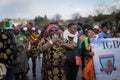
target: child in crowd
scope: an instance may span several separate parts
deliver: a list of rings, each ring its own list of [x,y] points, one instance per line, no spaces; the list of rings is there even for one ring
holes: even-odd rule
[[[21,45],[18,45],[18,54],[19,62],[15,62],[15,64],[13,70],[14,68],[15,80],[26,80],[26,74],[28,67],[28,62],[26,53],[24,51],[25,48],[23,44],[19,44]]]

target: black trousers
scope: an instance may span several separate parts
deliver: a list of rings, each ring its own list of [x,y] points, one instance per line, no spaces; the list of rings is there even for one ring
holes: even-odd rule
[[[79,68],[79,66],[78,66],[73,63],[66,62],[65,64],[65,68],[66,76],[67,80],[76,80],[77,75]]]
[[[32,69],[33,75],[35,78],[36,74],[36,58],[32,58],[32,66],[33,64]]]

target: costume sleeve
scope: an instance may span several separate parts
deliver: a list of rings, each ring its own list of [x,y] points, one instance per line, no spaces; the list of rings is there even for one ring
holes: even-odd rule
[[[37,48],[40,52],[43,52],[42,47],[47,41],[46,42],[45,38],[42,38],[39,42]]]

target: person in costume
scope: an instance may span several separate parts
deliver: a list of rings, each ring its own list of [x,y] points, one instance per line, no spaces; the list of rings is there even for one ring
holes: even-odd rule
[[[13,66],[15,78],[15,80],[20,79],[21,79],[20,76],[22,76],[22,80],[24,79],[25,80],[24,76],[25,78],[26,76],[24,75],[26,75],[29,69],[28,64],[28,59],[26,55],[27,55],[28,51],[29,42],[25,34],[25,29],[21,30],[20,27],[15,27],[13,30],[16,42],[17,46],[17,51],[16,52],[18,55],[19,60],[20,58],[20,62],[18,62],[14,61],[14,66]],[[23,48],[21,52],[19,49],[20,48],[21,50],[21,47],[18,46],[21,44],[22,44],[24,48],[24,50]],[[20,70],[24,69],[23,68],[26,70],[24,72]],[[24,62],[24,66],[23,65]]]
[[[95,80],[94,66],[93,61],[94,52],[91,51],[91,47],[89,39],[91,38],[95,38],[95,33],[93,29],[92,28],[88,28],[86,31],[86,36],[85,40],[82,44],[81,50],[82,58],[82,78],[83,76],[82,80]]]
[[[19,27],[15,27],[13,30],[15,38],[17,44],[18,44],[22,43],[21,44],[25,41],[24,40],[28,39],[27,38],[24,32],[23,33],[23,29],[22,31]]]
[[[16,50],[16,44],[14,36],[14,35],[13,31],[12,33],[13,25],[11,21],[11,19],[6,19],[2,22],[4,23],[1,29],[2,29],[1,33],[0,34],[0,63],[3,63],[7,69],[7,72],[5,78],[2,79],[5,80],[13,80],[14,79],[13,70],[12,71],[13,66],[13,62],[14,60],[19,61],[19,58],[18,60],[16,52],[17,48]]]
[[[27,27],[28,30],[26,32],[27,37],[29,40],[29,45],[30,45],[29,49],[30,49],[27,55],[28,55],[28,58],[32,58],[32,65],[33,63],[32,67],[33,65],[32,69],[33,77],[36,77],[36,60],[38,55],[38,51],[37,46],[40,39],[40,35],[37,31],[35,27],[33,27],[33,23],[32,22],[28,22]]]
[[[24,44],[25,48],[25,50],[26,54],[27,54],[29,50],[28,51],[29,44],[29,40],[28,40],[26,35],[27,27],[23,27],[21,30],[20,27],[17,27],[13,29],[13,31],[15,35],[14,34],[17,45],[18,44]]]
[[[66,73],[64,69],[65,68],[65,64],[64,66],[66,59],[66,49],[69,48],[74,48],[74,47],[73,43],[68,43],[68,40],[63,38],[60,35],[59,29],[60,29],[57,25],[53,24],[50,24],[47,28],[44,35],[44,38],[43,38],[39,41],[38,48],[42,53],[43,51],[43,55],[42,70],[42,80],[67,80],[66,77]]]

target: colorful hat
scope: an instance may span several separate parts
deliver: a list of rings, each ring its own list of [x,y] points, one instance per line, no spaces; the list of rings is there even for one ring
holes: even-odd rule
[[[30,38],[34,41],[38,40],[40,37],[39,33],[37,32],[33,32],[32,34],[31,32]]]
[[[50,24],[47,28],[44,34],[44,37],[48,37],[49,36],[49,32],[51,28],[55,28],[59,30],[60,29],[59,26],[58,26],[54,24]]]
[[[12,25],[12,20],[11,19],[7,19],[7,17],[4,21],[3,20],[4,24],[2,28],[3,29],[13,29],[14,27],[13,23]]]
[[[114,28],[115,27],[117,26],[113,23],[110,25],[110,29]]]

